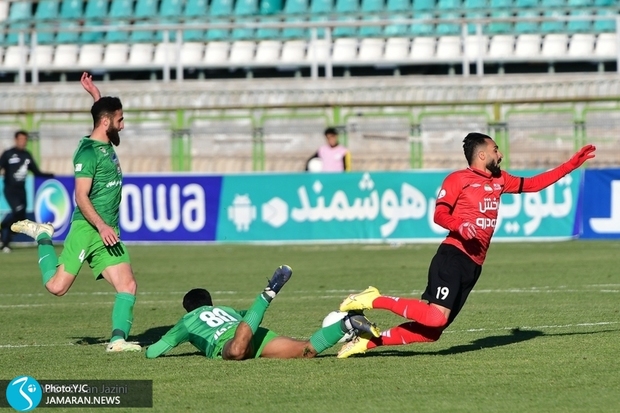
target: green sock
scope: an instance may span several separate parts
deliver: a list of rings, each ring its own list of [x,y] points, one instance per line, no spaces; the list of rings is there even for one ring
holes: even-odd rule
[[[264,292],[257,297],[252,305],[248,310],[245,315],[242,321],[246,322],[250,327],[253,334],[256,333],[257,330],[262,321],[264,314],[267,309],[269,305],[269,301],[263,296]]]
[[[58,264],[58,259],[51,239],[48,234],[43,233],[37,238],[38,250],[38,256],[39,258],[38,263],[41,272],[43,285],[45,286],[49,280],[53,277],[56,272],[56,268]]]
[[[136,299],[135,295],[128,293],[117,293],[115,296],[115,300],[112,313],[112,335],[111,342],[121,339],[126,339],[131,328],[133,320],[133,307]]]
[[[343,331],[342,322],[338,322],[331,325],[322,328],[314,333],[309,340],[311,344],[314,348],[318,354],[335,345],[345,334],[348,330]]]

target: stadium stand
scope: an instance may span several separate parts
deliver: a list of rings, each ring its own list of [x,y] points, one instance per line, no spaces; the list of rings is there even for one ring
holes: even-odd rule
[[[317,64],[341,67],[399,67],[429,65],[456,67],[479,60],[489,65],[536,62],[552,65],[565,62],[570,72],[573,62],[601,63],[594,69],[605,70],[605,62],[613,63],[617,60],[616,22],[620,6],[613,0],[265,0],[102,0],[30,0],[0,2],[0,70],[9,73],[35,68],[51,72],[79,71],[86,68],[119,71],[161,70],[166,66],[181,65],[189,70],[201,69],[309,67]],[[177,28],[183,33],[179,46],[167,44],[176,42]],[[315,28],[318,39],[312,48],[311,33]],[[19,47],[19,33],[23,33],[24,48]],[[466,24],[464,19],[486,19]],[[477,37],[477,23],[482,31],[481,38]],[[36,33],[36,43],[31,41],[32,33]]]

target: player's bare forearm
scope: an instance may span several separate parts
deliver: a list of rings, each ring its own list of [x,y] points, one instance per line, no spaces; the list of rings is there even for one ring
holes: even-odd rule
[[[101,98],[101,94],[99,90],[94,84],[92,80],[92,75],[90,75],[86,72],[84,72],[81,77],[81,83],[83,87],[92,97],[94,101],[95,102],[96,102]]]
[[[76,194],[76,203],[86,220],[96,228],[100,230],[103,225],[107,225],[97,212],[86,194]]]

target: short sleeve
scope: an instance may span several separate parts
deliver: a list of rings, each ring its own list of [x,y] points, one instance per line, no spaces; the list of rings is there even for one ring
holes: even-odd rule
[[[461,181],[457,173],[452,173],[446,177],[443,182],[436,201],[436,205],[445,205],[449,207],[449,208],[453,208],[457,200],[460,195],[462,188]]]
[[[81,177],[92,178],[94,177],[97,163],[97,158],[91,146],[87,148],[81,148],[75,155],[73,160],[74,172],[75,177],[77,178]]]

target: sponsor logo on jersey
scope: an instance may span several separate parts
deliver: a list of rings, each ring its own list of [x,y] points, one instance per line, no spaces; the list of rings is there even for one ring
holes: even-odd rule
[[[445,189],[441,189],[441,190],[438,195],[437,199],[440,199],[446,196],[446,191]]]
[[[79,163],[75,165],[75,172],[80,172],[82,170],[83,164]]]
[[[495,191],[500,191],[502,187],[500,184],[496,183],[495,184],[494,182],[493,187]]]
[[[34,210],[35,220],[38,222],[50,222],[55,229],[55,234],[60,235],[66,231],[70,224],[71,212],[71,199],[66,189],[62,183],[54,179],[48,179],[38,189],[35,195]]]
[[[484,190],[487,192],[493,192],[493,188],[488,184],[484,184]]]

